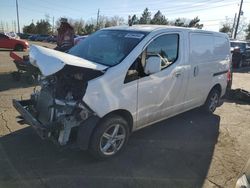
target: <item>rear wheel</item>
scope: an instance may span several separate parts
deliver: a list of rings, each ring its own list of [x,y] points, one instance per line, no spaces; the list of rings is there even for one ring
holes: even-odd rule
[[[15,46],[15,50],[18,51],[23,51],[24,50],[24,46],[20,44],[18,44]]]
[[[216,109],[219,103],[220,95],[220,91],[217,89],[215,88],[211,90],[203,107],[204,110],[209,113],[213,113]]]
[[[122,117],[115,115],[104,119],[103,120],[98,126],[96,130],[94,132],[92,136],[89,149],[91,154],[96,158],[98,159],[102,159],[109,158],[115,155],[119,152],[123,150],[128,140],[129,135],[129,131],[128,124]]]

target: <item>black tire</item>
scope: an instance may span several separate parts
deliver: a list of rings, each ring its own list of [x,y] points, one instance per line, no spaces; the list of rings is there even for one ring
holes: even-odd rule
[[[213,88],[210,92],[208,96],[204,105],[203,106],[204,111],[211,114],[215,111],[219,103],[220,97],[220,92],[217,88]]]
[[[23,51],[24,50],[24,46],[20,44],[18,44],[15,46],[15,50],[18,51]]]
[[[127,121],[125,121],[121,116],[115,115],[113,115],[103,119],[100,123],[95,129],[90,141],[89,152],[97,159],[101,160],[109,158],[121,152],[125,147],[127,143],[129,136],[129,129]],[[116,136],[113,135],[115,131],[115,130],[118,125],[119,125],[119,127]],[[124,133],[124,139],[118,140],[116,140],[119,136],[121,139]]]
[[[16,71],[17,72],[12,72],[12,74],[11,74],[14,81],[20,81],[21,77],[21,74],[20,73]]]

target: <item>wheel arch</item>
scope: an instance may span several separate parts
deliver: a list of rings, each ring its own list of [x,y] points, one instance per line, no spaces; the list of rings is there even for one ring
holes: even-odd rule
[[[207,96],[208,97],[212,90],[217,89],[219,91],[220,95],[221,98],[222,88],[222,87],[220,83],[217,83],[215,84],[214,85],[210,90]]]
[[[120,116],[126,120],[128,124],[129,128],[129,131],[132,132],[133,128],[133,117],[131,113],[127,110],[123,109],[119,109],[112,111],[105,115],[99,120],[102,121],[102,119],[107,118],[111,116],[116,115]]]

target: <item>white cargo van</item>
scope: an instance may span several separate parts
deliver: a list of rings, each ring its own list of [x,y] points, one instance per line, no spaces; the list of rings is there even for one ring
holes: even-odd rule
[[[21,101],[13,100],[13,104],[21,115],[19,122],[32,125],[42,138],[48,138],[56,140],[59,144],[64,145],[71,141],[73,132],[76,132],[75,142],[82,149],[89,149],[94,156],[100,158],[106,158],[114,155],[125,147],[130,134],[134,131],[194,108],[202,106],[204,110],[211,113],[215,110],[220,99],[225,93],[227,84],[231,58],[229,40],[226,34],[193,29],[174,27],[145,25],[127,27],[114,27],[101,30],[91,35],[79,44],[71,49],[67,54],[39,46],[31,46],[30,57],[31,62],[40,70],[42,75],[40,81],[41,88],[33,93],[30,99]]]

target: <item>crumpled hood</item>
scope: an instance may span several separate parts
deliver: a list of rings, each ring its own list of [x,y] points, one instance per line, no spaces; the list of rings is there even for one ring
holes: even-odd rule
[[[70,65],[85,68],[102,71],[108,68],[108,67],[103,65],[92,62],[79,57],[62,52],[51,49],[44,47],[35,45],[31,45],[29,55],[31,64],[39,68],[41,72],[44,76],[48,76],[53,74],[57,72],[62,69],[65,65]]]

